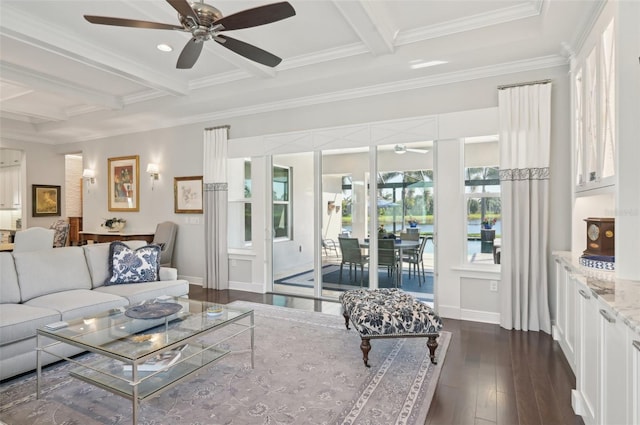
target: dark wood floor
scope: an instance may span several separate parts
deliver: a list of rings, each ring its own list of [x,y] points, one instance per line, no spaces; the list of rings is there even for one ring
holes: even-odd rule
[[[443,328],[452,333],[452,338],[443,366],[439,382],[425,425],[488,425],[493,424],[516,425],[585,425],[580,416],[574,415],[571,407],[570,392],[575,386],[575,378],[558,345],[549,335],[539,332],[508,331],[496,325],[445,319]],[[335,302],[268,294],[260,294],[228,290],[224,291],[208,290],[191,284],[189,297],[218,303],[226,303],[238,300],[285,306],[340,315],[340,305]]]

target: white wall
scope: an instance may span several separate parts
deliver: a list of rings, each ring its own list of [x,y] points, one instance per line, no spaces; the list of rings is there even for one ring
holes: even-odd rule
[[[96,169],[97,183],[83,199],[85,229],[97,228],[104,218],[115,215],[107,210],[107,157],[140,155],[140,211],[135,213],[116,213],[127,219],[128,230],[153,231],[158,222],[168,220],[178,223],[179,227],[174,259],[180,275],[196,283],[201,282],[204,271],[204,228],[201,215],[193,216],[199,222],[186,222],[187,215],[173,213],[173,177],[202,175],[202,144],[204,127],[230,124],[229,154],[233,157],[251,156],[255,150],[268,148],[251,142],[248,138],[270,134],[446,113],[495,108],[497,104],[497,85],[549,78],[553,80],[552,100],[551,195],[551,211],[567,213],[551,215],[550,250],[567,250],[570,245],[570,171],[569,92],[566,67],[558,67],[395,93],[229,119],[222,122],[208,122],[57,147],[15,141],[11,147],[27,151],[28,170],[27,183],[64,184],[64,153],[82,152],[85,166]],[[230,273],[246,281],[247,264],[237,262],[251,258],[251,285],[237,285],[235,289],[265,290],[269,267],[264,261],[270,250],[261,239],[245,252],[247,256],[235,257],[236,265],[230,263]],[[444,139],[465,136],[461,130],[468,123],[460,122],[461,115],[453,113],[439,122],[439,127],[432,129]],[[148,161],[160,164],[160,178],[152,192],[149,178],[143,172]],[[495,134],[496,118],[473,123],[477,134]],[[255,212],[252,225],[257,234],[268,227],[263,215]],[[263,176],[264,166],[254,160],[254,176]],[[308,150],[324,149],[316,139],[310,142]],[[459,292],[448,302],[460,304]],[[35,223],[49,224],[50,220],[34,219]],[[551,287],[550,294],[556,293]]]

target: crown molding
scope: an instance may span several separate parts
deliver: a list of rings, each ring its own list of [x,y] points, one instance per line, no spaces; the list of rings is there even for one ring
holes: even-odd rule
[[[391,93],[456,83],[469,81],[534,70],[564,66],[568,66],[568,58],[558,55],[551,55],[542,57],[476,68],[455,72],[444,73],[432,76],[375,85],[279,101],[223,110],[167,120],[163,121],[161,125],[140,127],[134,130],[123,130],[115,129],[109,132],[97,133],[90,137],[83,138],[76,141],[87,141],[127,134],[205,122],[213,122],[226,119],[256,114],[336,102]]]
[[[609,0],[599,0],[590,2],[589,3],[591,9],[590,12],[580,27],[582,29],[575,38],[569,45],[571,52],[575,53],[581,51],[589,35]]]

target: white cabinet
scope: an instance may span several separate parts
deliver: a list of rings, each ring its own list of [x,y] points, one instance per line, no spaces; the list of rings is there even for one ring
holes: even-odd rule
[[[638,335],[629,329],[626,347],[630,357],[630,369],[628,390],[629,396],[627,399],[629,403],[629,414],[631,421],[630,423],[634,425],[640,425],[640,335]]]
[[[572,370],[576,373],[575,364],[576,322],[576,310],[575,305],[576,301],[575,278],[571,272],[570,267],[561,263],[557,258],[555,262],[556,270],[556,319],[553,331],[554,340],[557,340]]]
[[[599,363],[600,345],[598,303],[587,287],[577,280],[577,313],[576,317],[577,325],[576,370],[576,390],[574,406],[576,413],[582,415],[585,425],[598,424],[599,398],[599,375],[598,371]]]
[[[603,302],[599,302],[599,309],[600,356],[599,360],[600,400],[599,418],[598,423],[606,425],[627,424],[631,422],[628,417],[627,382],[629,369],[627,364],[629,349],[627,345],[627,326],[622,321],[617,319],[615,313]]]
[[[21,185],[20,172],[20,166],[0,167],[0,209],[17,209],[21,207],[21,193],[20,189]]]

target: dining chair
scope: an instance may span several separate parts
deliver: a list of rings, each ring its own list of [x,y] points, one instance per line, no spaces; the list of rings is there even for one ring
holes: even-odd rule
[[[411,232],[407,232],[409,231],[405,232],[402,232],[400,235],[400,239],[403,240],[414,241],[418,241],[420,237],[419,233]],[[409,230],[411,229],[406,229]]]
[[[418,248],[414,250],[406,250],[403,254],[402,261],[409,264],[409,277],[411,277],[411,271],[413,267],[414,274],[418,275],[419,285],[421,287],[422,282],[426,280],[423,261],[423,255],[426,244],[428,237],[425,236],[420,238],[420,244]]]
[[[160,222],[157,226],[152,243],[161,246],[160,261],[160,265],[164,267],[172,267],[172,260],[178,225],[170,221]]]
[[[338,283],[341,284],[343,267],[347,263],[349,266],[349,277],[350,281],[357,279],[357,267],[359,264],[361,271],[360,286],[363,285],[364,272],[363,271],[364,265],[368,263],[368,256],[363,254],[359,243],[358,238],[344,238],[340,237],[338,239],[342,256]],[[355,266],[354,273],[354,279],[352,279],[351,271],[353,266]]]
[[[24,230],[17,231],[15,235],[13,252],[22,252],[44,250],[49,249],[53,249],[53,244],[55,231],[52,229],[48,229],[41,227],[32,227]]]
[[[69,235],[70,228],[70,224],[65,220],[59,219],[61,220],[57,220],[50,225],[49,229],[53,229],[54,231],[53,247],[57,248],[66,246]]]
[[[328,255],[330,250],[331,251],[335,252],[336,257],[339,257],[338,252],[338,247],[336,243],[333,239],[323,239],[322,242],[322,246],[326,255]]]
[[[399,271],[399,259],[396,253],[395,241],[391,239],[378,239],[378,267],[387,267],[388,276],[390,277],[397,289],[400,278]]]

